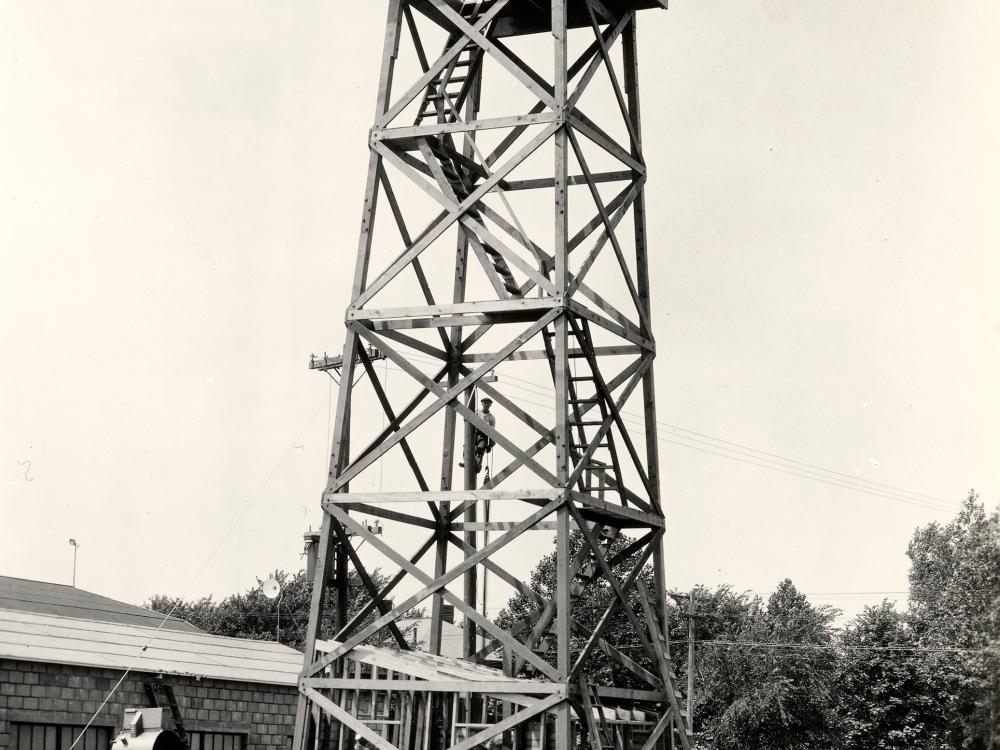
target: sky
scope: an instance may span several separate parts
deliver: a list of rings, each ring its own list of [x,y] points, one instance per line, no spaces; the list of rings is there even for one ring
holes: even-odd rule
[[[384,21],[384,3],[188,1],[147,4],[102,0],[81,4],[0,1],[0,344],[5,355],[0,396],[0,574],[69,583],[73,571],[71,537],[79,541],[78,586],[136,604],[155,594],[220,597],[252,587],[272,570],[301,568],[302,532],[317,525],[329,450],[331,381],[307,368],[308,354],[339,351],[354,259]],[[910,1],[674,0],[668,12],[644,12],[638,32],[651,256],[668,584],[682,590],[697,584],[766,592],[787,576],[815,602],[852,612],[907,589],[906,545],[916,526],[947,521],[973,486],[990,508],[1000,502],[996,426],[1000,421],[1000,161],[997,50],[1000,7],[986,0],[949,4]],[[516,380],[499,375],[511,398],[539,399]],[[802,474],[803,465],[766,459],[760,451],[836,472]],[[875,494],[855,491],[853,478],[885,485]],[[504,604],[500,589],[487,602],[492,611]]]

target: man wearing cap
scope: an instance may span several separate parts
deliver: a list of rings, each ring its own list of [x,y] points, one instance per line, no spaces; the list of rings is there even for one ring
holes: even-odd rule
[[[485,453],[490,452],[495,445],[495,441],[486,434],[477,428],[475,440],[475,470],[477,474],[482,470],[482,461]],[[495,416],[491,414],[489,410],[493,402],[491,398],[482,398],[479,417],[491,427],[495,427]]]

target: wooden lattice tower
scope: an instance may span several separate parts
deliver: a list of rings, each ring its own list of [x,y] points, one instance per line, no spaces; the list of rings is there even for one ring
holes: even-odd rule
[[[666,638],[663,569],[664,518],[660,504],[644,189],[646,170],[641,147],[636,46],[637,11],[666,5],[652,0],[390,0],[352,296],[346,316],[346,336],[295,735],[295,750],[368,744],[390,750],[480,747],[642,747],[691,746],[674,682]],[[556,579],[553,592],[543,596],[497,559],[538,529],[556,536]],[[535,609],[504,631],[477,609],[477,573],[482,569],[532,601]],[[555,391],[543,408],[527,405],[503,391],[504,367],[537,367]],[[381,460],[398,453],[406,460],[408,491],[350,491]],[[415,652],[395,621],[427,599],[431,610],[428,655]],[[574,606],[602,579],[615,597],[593,631],[573,618]],[[614,618],[627,618],[654,669],[647,669],[603,636]],[[464,659],[461,663],[440,657],[446,603],[464,617]],[[589,670],[596,652],[632,675],[642,688],[627,689],[595,684]],[[379,591],[357,551],[362,540],[399,569]],[[474,441],[487,436],[505,459],[487,480],[474,468]],[[413,391],[400,401],[397,374],[391,399],[371,347],[408,376]],[[348,573],[352,566],[372,599],[366,607],[347,617]],[[351,421],[363,390],[385,417]],[[601,86],[610,105],[585,115],[586,96]],[[476,408],[477,395],[492,398],[498,420],[495,428]],[[388,224],[394,233],[384,260],[374,235]],[[651,597],[638,573],[651,564],[659,594]],[[424,219],[408,201],[413,195],[437,208]],[[334,595],[334,625],[321,633],[327,599]],[[610,551],[623,528],[636,538],[625,550]],[[384,536],[359,519],[358,512],[384,521]],[[376,634],[388,635],[394,652],[369,645]],[[390,598],[408,581],[414,594]],[[570,544],[574,530],[585,540],[577,551]],[[520,46],[542,53],[534,64]],[[487,377],[500,367],[500,383]]]

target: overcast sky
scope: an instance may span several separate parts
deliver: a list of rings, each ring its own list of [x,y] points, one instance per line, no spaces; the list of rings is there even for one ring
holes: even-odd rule
[[[0,574],[68,583],[72,564],[71,536],[80,541],[79,586],[135,603],[155,593],[220,596],[247,588],[274,568],[298,569],[302,530],[318,523],[328,444],[329,381],[305,368],[309,352],[340,350],[352,269],[383,27],[385,3],[205,1],[60,3],[0,1],[0,347]],[[644,12],[640,26],[644,135],[653,258],[658,406],[662,429],[669,583],[676,588],[724,583],[766,592],[785,576],[821,601],[850,611],[906,588],[906,544],[915,526],[948,519],[971,486],[993,507],[1000,499],[1000,302],[999,6],[991,0],[944,3],[915,0],[674,0],[668,12]],[[763,457],[704,435],[923,495],[908,503],[829,484],[762,467]]]

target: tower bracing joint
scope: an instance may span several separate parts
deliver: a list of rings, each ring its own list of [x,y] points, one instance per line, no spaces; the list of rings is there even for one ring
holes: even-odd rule
[[[664,522],[657,451],[645,194],[636,31],[638,12],[666,4],[644,0],[389,0],[374,121],[368,140],[368,171],[343,354],[336,360],[341,372],[295,731],[294,750],[526,748],[689,748],[691,735],[669,659],[663,574]],[[486,576],[520,603],[495,619],[478,596]],[[550,580],[531,580],[530,566],[554,540]],[[620,649],[612,633],[625,622],[639,646]],[[582,616],[597,591],[603,592],[600,618]],[[423,608],[429,627],[414,630],[415,608]],[[447,642],[457,629],[461,653],[448,653]],[[380,535],[363,519],[380,518]]]

